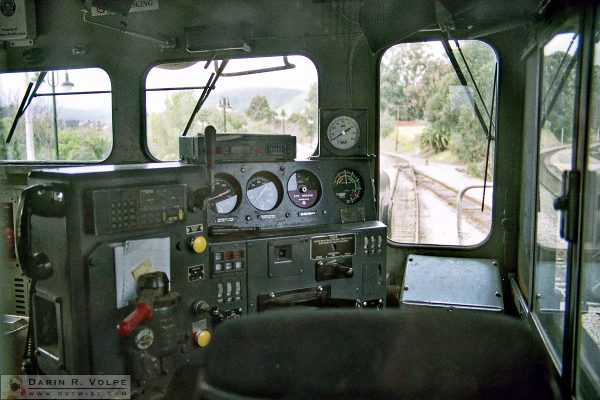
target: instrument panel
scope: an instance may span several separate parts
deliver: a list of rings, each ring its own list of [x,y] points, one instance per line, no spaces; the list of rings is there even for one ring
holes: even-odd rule
[[[207,222],[211,233],[216,235],[241,231],[312,225],[360,222],[376,219],[373,185],[368,160],[310,160],[304,161],[249,163],[225,163],[216,165],[214,174],[212,191],[207,200]]]

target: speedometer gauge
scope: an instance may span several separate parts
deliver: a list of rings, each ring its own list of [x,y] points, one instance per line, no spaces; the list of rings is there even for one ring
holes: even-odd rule
[[[321,195],[321,186],[319,180],[316,175],[309,171],[301,170],[293,173],[288,181],[287,188],[289,198],[295,205],[301,208],[309,208],[315,205],[318,201]]]
[[[235,210],[239,204],[241,197],[241,190],[238,183],[232,176],[225,174],[216,174],[214,179],[213,190],[209,197],[208,202],[209,208],[219,214],[226,214]]]
[[[353,170],[349,169],[342,169],[335,175],[334,182],[334,192],[337,198],[344,203],[349,205],[357,203],[362,197],[364,193],[364,184],[360,174]]]
[[[278,178],[274,175],[266,171],[262,171],[253,175],[249,180],[246,186],[246,195],[250,203],[259,210],[264,211],[269,211],[274,209],[280,203],[282,196],[282,186]]]

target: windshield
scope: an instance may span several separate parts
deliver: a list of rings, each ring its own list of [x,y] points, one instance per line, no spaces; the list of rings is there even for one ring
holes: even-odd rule
[[[389,193],[382,193],[381,202],[388,205],[384,212],[388,222],[388,238],[399,243],[437,245],[476,245],[485,240],[491,230],[494,158],[496,67],[496,55],[491,47],[480,41],[456,40],[449,42],[429,42],[398,44],[387,50],[381,59],[380,82],[380,124],[381,174],[390,184]]]
[[[288,56],[229,60],[226,67],[193,120],[187,134],[192,135],[202,132],[207,125],[213,125],[219,133],[268,134],[283,134],[296,136],[297,145],[297,159],[305,159],[314,153],[317,145],[317,73],[314,64],[304,56]],[[184,131],[210,77],[215,71],[214,64],[201,61],[196,63],[164,64],[151,68],[146,79],[146,125],[148,151],[159,160],[178,160],[178,138]]]

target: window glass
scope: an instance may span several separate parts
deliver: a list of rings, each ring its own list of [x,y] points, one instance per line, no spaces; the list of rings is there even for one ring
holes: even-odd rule
[[[581,270],[582,275],[580,312],[579,321],[580,325],[578,343],[577,378],[577,390],[578,398],[589,399],[600,398],[600,43],[596,42],[594,49],[590,106],[588,152],[584,205],[583,264]],[[596,36],[600,35],[600,16],[596,23]]]
[[[380,145],[382,182],[390,181],[388,199],[381,199],[381,204],[387,204],[388,237],[397,242],[442,245],[474,245],[483,241],[489,234],[491,227],[491,210],[495,121],[495,97],[496,59],[495,52],[487,45],[478,41],[451,41],[450,47],[466,79],[467,86],[462,86],[441,42],[399,44],[387,50],[381,61],[380,80]],[[486,173],[485,202],[483,186]]]
[[[0,161],[100,161],[107,158],[112,148],[112,139],[111,83],[106,71],[96,68],[35,72],[5,73],[0,74]],[[15,127],[9,142],[6,143],[14,123]]]
[[[560,364],[564,331],[565,294],[566,282],[567,242],[560,237],[560,213],[554,209],[554,200],[562,194],[562,172],[571,168],[573,151],[574,115],[576,78],[578,60],[579,36],[574,33],[562,33],[555,36],[544,46],[541,71],[539,131],[536,237],[534,276],[534,312],[540,323],[556,362]]]
[[[235,133],[288,134],[297,137],[297,159],[304,159],[313,154],[317,144],[317,73],[313,63],[304,56],[291,56],[286,58],[272,57],[230,60],[221,76],[194,119],[188,135],[201,133],[207,125],[213,125],[219,133]],[[151,154],[161,160],[178,160],[178,138],[183,132],[211,74],[215,72],[214,64],[201,61],[196,63],[168,64],[159,65],[151,69],[146,78],[146,99],[147,145]],[[268,70],[258,74],[256,70]],[[234,73],[238,76],[226,76]],[[277,68],[287,65],[285,69]]]

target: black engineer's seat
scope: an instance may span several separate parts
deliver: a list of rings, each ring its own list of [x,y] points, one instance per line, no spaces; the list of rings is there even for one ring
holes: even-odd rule
[[[204,397],[211,399],[284,398],[307,399],[560,399],[560,395],[554,370],[545,351],[525,321],[501,314],[420,307],[408,310],[367,311],[347,310],[287,311],[267,313],[221,324],[215,331],[207,350],[206,369],[201,387]]]

